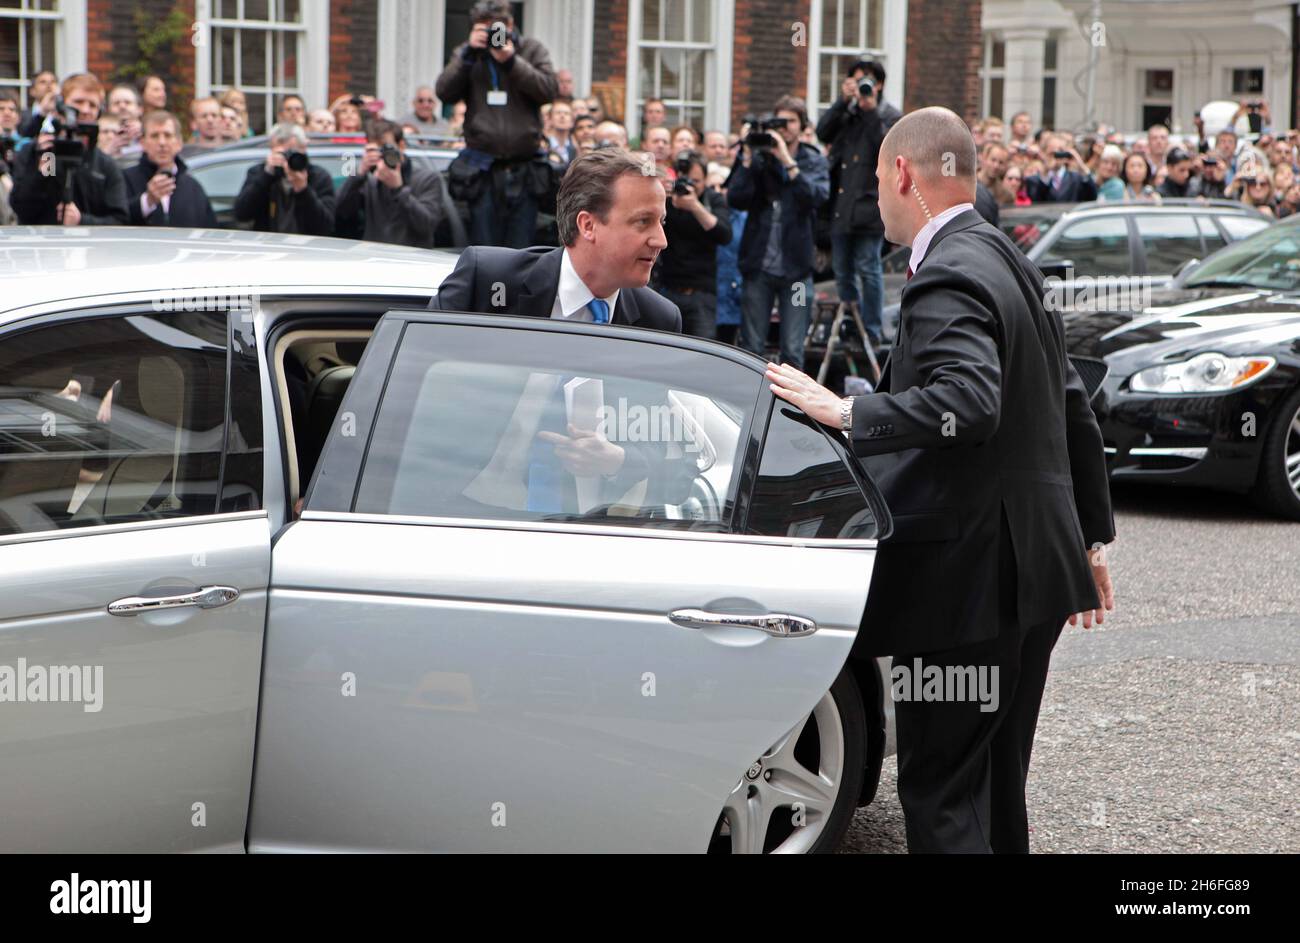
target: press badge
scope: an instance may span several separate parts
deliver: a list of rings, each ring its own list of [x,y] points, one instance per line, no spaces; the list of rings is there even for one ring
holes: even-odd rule
[[[507,103],[507,92],[503,90],[489,90],[487,93],[487,104],[491,106],[505,106]]]

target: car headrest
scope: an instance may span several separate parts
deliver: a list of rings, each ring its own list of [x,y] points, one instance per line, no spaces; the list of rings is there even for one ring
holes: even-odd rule
[[[180,426],[184,419],[185,378],[181,369],[172,358],[158,356],[141,357],[138,368],[139,396],[143,410],[149,417],[172,426]]]

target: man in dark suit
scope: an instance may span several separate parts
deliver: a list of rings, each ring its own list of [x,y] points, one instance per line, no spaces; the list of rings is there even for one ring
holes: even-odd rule
[[[848,431],[855,452],[866,458],[894,513],[894,535],[880,546],[855,657],[893,653],[899,757],[899,788],[911,851],[1026,852],[1028,832],[1024,793],[1036,721],[1051,652],[1064,623],[1081,615],[1087,628],[1113,608],[1113,592],[1101,548],[1115,536],[1100,432],[1083,385],[1066,357],[1060,314],[1044,309],[1042,276],[1008,238],[974,211],[976,147],[961,118],[943,108],[924,108],[901,119],[882,144],[878,171],[886,239],[911,247],[911,272],[903,293],[898,339],[876,393],[843,400],[786,364],[768,372],[775,392],[823,422]],[[992,678],[993,707],[964,695],[954,680],[972,671]],[[943,677],[935,699],[916,699],[910,673],[934,669]]]
[[[663,230],[667,193],[652,159],[641,160],[622,149],[606,148],[587,153],[570,164],[557,195],[557,226],[563,246],[520,249],[486,246],[467,247],[428,307],[437,310],[542,317],[681,332],[682,320],[679,308],[646,286],[658,255],[668,245]],[[543,430],[540,438],[554,446],[556,456],[573,476],[597,472],[607,478],[607,493],[623,493],[634,482],[651,479],[656,497],[668,504],[680,501],[691,476],[684,463],[665,461],[661,443],[617,443],[587,432]],[[617,402],[617,390],[606,389],[606,399]]]
[[[1024,179],[1025,192],[1033,203],[1047,202],[1068,203],[1097,200],[1098,186],[1091,172],[1075,150],[1068,146],[1066,139],[1058,135],[1049,135],[1044,138],[1044,154],[1048,161],[1048,171],[1043,175],[1033,175]]]
[[[131,222],[136,225],[216,228],[217,223],[211,203],[202,187],[189,173],[184,161],[178,156],[183,145],[179,120],[168,112],[154,111],[144,117],[142,133],[143,155],[138,163],[123,173],[128,195],[128,206]]]

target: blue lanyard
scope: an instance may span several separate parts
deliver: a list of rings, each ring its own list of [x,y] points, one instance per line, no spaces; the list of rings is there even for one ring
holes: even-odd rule
[[[488,64],[492,79],[492,86],[494,91],[499,89],[499,80],[497,70],[494,62],[489,53]]]

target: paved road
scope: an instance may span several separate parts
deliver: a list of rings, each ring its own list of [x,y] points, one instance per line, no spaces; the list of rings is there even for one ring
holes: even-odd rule
[[[1114,494],[1119,538],[1109,558],[1117,586],[1117,613],[1099,630],[1066,629],[1056,650],[1042,706],[1028,791],[1033,852],[1300,852],[1300,525],[1264,517],[1244,498],[1204,491],[1116,485]],[[844,851],[905,852],[903,818],[896,794],[896,764],[889,758],[876,802],[856,814]]]

